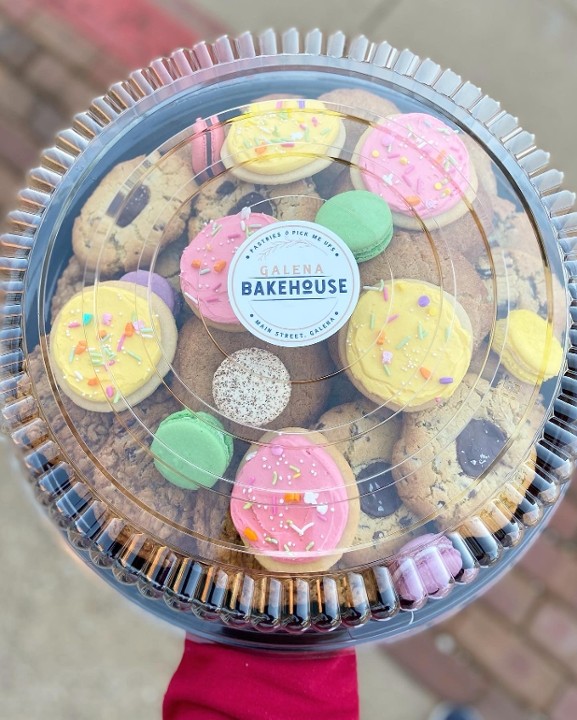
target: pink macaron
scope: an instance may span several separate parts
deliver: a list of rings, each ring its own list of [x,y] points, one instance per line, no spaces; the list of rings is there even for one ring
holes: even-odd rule
[[[192,127],[193,133],[191,141],[192,167],[198,181],[204,182],[218,175],[224,171],[224,166],[220,159],[221,151],[225,138],[224,129],[217,116],[212,116],[207,119],[198,118]]]

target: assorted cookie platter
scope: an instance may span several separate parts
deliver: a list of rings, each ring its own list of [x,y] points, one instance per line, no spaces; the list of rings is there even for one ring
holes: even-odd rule
[[[396,92],[334,79],[325,93],[256,91],[241,106],[192,115],[153,148],[130,147],[73,200],[67,240],[72,252],[64,262],[57,248],[45,258],[39,295],[45,301],[38,344],[29,332],[25,371],[14,385],[14,399],[35,397],[51,442],[20,433],[39,474],[41,491],[73,540],[100,567],[111,567],[118,580],[207,619],[288,631],[326,630],[394,617],[399,609],[426,612],[427,600],[445,598],[454,588],[478,585],[479,567],[497,564],[504,548],[520,549],[569,474],[571,462],[561,449],[571,421],[550,419],[567,365],[567,292],[560,250],[537,229],[516,188],[471,132],[446,113]]]

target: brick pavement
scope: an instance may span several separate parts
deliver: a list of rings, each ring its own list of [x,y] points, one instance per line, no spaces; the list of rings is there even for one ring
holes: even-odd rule
[[[577,488],[572,486],[542,537],[516,567],[475,603],[449,620],[415,637],[384,648],[387,653],[438,695],[453,701],[475,704],[488,720],[528,720],[532,718],[552,720],[576,720],[577,711]]]
[[[577,488],[571,488],[544,535],[519,565],[474,605],[432,630],[383,649],[437,695],[450,700],[475,703],[487,720],[528,720],[533,717],[554,720],[575,720],[577,711]],[[183,27],[163,9],[163,4],[140,0],[118,3],[113,0],[0,0],[0,217],[14,206],[16,190],[23,184],[25,171],[37,162],[39,149],[50,144],[55,132],[68,125],[73,114],[86,108],[91,98],[102,93],[109,84],[125,76],[129,70],[173,49],[176,45],[192,43],[201,36],[214,37],[222,28],[203,13],[195,24],[199,37]],[[105,16],[109,32],[102,33],[102,24],[93,20]]]
[[[187,8],[188,25],[184,25],[178,16],[166,11],[164,3],[154,3],[149,0],[27,0],[0,0],[0,219],[14,206],[17,190],[24,185],[26,170],[37,164],[40,150],[51,144],[56,132],[70,125],[73,114],[85,110],[92,98],[103,93],[113,82],[123,79],[132,70],[181,46],[188,46],[205,37],[213,37],[224,31],[223,26],[198,9]]]

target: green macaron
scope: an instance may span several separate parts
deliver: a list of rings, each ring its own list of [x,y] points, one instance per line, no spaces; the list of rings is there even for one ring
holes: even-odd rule
[[[377,256],[388,246],[393,234],[393,223],[391,211],[387,202],[377,195],[366,190],[354,190],[338,194],[326,201],[318,211],[315,222],[331,230],[343,240],[352,252],[357,262],[367,261]]]
[[[155,457],[154,462],[157,469],[168,481],[182,488],[195,490],[201,487],[212,487],[223,474],[231,461],[233,453],[233,440],[224,430],[222,423],[212,415],[202,412],[194,412],[187,409],[168,415],[158,427],[151,445],[151,451]]]

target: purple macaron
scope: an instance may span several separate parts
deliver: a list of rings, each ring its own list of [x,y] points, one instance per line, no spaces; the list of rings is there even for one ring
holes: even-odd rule
[[[174,315],[177,309],[176,296],[175,291],[167,280],[158,274],[144,270],[136,270],[123,275],[119,280],[123,282],[127,282],[146,287],[150,287],[150,290],[161,298]]]
[[[411,602],[418,602],[427,595],[442,597],[450,590],[453,580],[459,573],[464,565],[461,555],[448,538],[442,535],[429,534],[417,538],[406,544],[395,557],[391,566],[394,581],[400,597]]]

